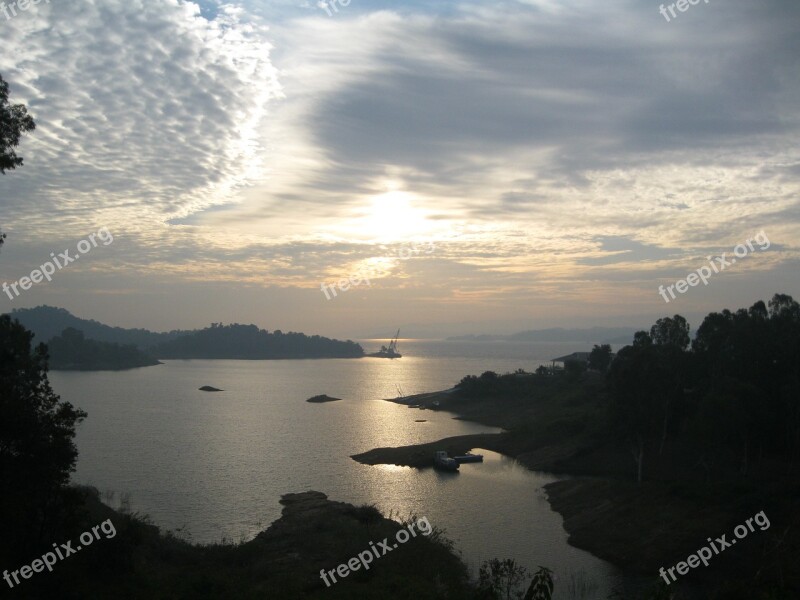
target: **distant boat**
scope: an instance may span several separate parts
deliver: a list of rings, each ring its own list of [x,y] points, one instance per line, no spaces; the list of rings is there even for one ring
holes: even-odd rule
[[[434,463],[435,467],[443,470],[452,471],[459,471],[459,463],[455,459],[448,457],[447,452],[442,450],[435,452]]]
[[[367,354],[368,357],[386,358],[391,359],[397,358],[401,358],[402,356],[397,350],[397,343],[399,335],[399,328],[396,335],[390,342],[388,346],[381,346],[381,350],[375,353]]]
[[[483,455],[481,455],[470,453],[466,453],[465,455],[459,456],[455,456],[454,459],[458,464],[465,463],[470,463],[483,462]]]

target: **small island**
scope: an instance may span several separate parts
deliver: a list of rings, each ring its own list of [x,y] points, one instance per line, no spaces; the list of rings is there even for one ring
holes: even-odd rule
[[[225,391],[211,386],[206,385],[199,388],[198,387],[199,391],[212,392],[218,392]]]
[[[307,399],[307,402],[312,403],[324,403],[338,401],[342,399],[328,396],[324,394],[318,395]]]

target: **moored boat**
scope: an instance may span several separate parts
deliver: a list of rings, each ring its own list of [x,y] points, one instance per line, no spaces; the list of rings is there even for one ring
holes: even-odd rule
[[[435,453],[434,462],[435,467],[443,470],[452,471],[458,471],[459,467],[459,463],[454,459],[448,456],[446,451],[440,450]]]
[[[395,358],[400,358],[403,356],[397,350],[397,342],[399,335],[399,328],[396,335],[390,342],[388,346],[381,346],[381,350],[378,352],[367,354],[366,356],[370,357],[394,359]]]
[[[483,462],[483,455],[468,453],[464,454],[466,455],[456,456],[453,458],[458,464],[465,463],[470,463]]]

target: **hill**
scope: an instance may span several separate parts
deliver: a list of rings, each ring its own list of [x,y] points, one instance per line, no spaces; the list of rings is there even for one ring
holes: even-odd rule
[[[35,334],[35,343],[46,342],[62,333],[65,329],[70,328],[83,332],[86,338],[102,342],[121,344],[133,344],[143,351],[159,343],[173,339],[188,332],[182,331],[172,331],[168,333],[158,333],[143,329],[130,329],[109,326],[96,321],[79,318],[62,308],[43,306],[27,309],[14,309],[10,314],[11,318],[16,319],[24,326]]]
[[[282,495],[283,515],[249,542],[194,545],[171,534],[161,532],[140,515],[115,511],[100,502],[98,490],[78,487],[74,492],[83,502],[82,518],[63,535],[76,541],[80,532],[102,522],[102,532],[91,547],[81,549],[68,563],[16,585],[10,597],[29,599],[54,598],[133,598],[209,600],[224,599],[268,599],[277,600],[314,599],[334,600],[404,598],[474,598],[466,568],[441,530],[424,518],[411,517],[401,522],[384,517],[374,506],[356,506],[328,499],[324,493],[312,491]],[[408,541],[390,549],[391,554],[375,559],[369,550],[382,539],[393,540],[413,526],[413,534]],[[322,580],[320,570],[333,571]],[[47,544],[36,551],[53,550]]]
[[[184,335],[176,339],[160,344],[152,349],[152,353],[158,358],[171,359],[287,359],[310,358],[359,358],[364,356],[364,351],[360,344],[350,341],[339,341],[316,335],[310,336],[300,333],[290,332],[285,334],[279,330],[270,333],[253,325],[234,324],[226,326],[214,323],[211,327]]]
[[[82,332],[72,328],[66,328],[62,334],[51,339],[47,344],[50,357],[50,368],[54,370],[121,370],[162,364],[159,361],[141,351],[134,345],[130,344],[124,345],[87,339]]]
[[[599,343],[630,343],[636,330],[632,328],[618,327],[614,328],[602,327],[591,327],[593,328],[575,329],[553,328],[524,331],[509,335],[494,335],[490,334],[457,336],[446,338],[450,341],[509,341],[532,342],[576,342]]]
[[[15,309],[9,315],[35,334],[35,342],[48,343],[69,328],[82,333],[86,341],[102,342],[124,346],[133,346],[149,355],[146,360],[153,361],[151,357],[176,359],[276,359],[317,358],[359,358],[364,356],[364,349],[356,342],[335,340],[317,335],[309,336],[302,333],[260,330],[256,325],[244,325],[236,324],[225,326],[216,323],[202,330],[175,330],[163,333],[140,329],[130,329],[109,326],[96,321],[79,318],[62,308],[41,306],[31,309]],[[54,369],[65,368],[57,365],[72,364],[76,361],[66,353],[68,347],[59,341],[57,360],[53,365]],[[127,349],[127,357],[123,362],[135,361]],[[115,356],[120,357],[121,349],[116,349]]]

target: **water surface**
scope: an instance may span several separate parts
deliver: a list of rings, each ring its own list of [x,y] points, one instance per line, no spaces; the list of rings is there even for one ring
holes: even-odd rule
[[[487,451],[484,464],[463,465],[461,473],[453,474],[391,466],[365,466],[348,457],[373,448],[426,442],[452,435],[500,431],[495,428],[453,419],[449,413],[413,410],[381,399],[396,396],[398,388],[407,394],[449,388],[466,374],[492,370],[503,372],[523,368],[530,370],[556,356],[585,348],[580,345],[425,342],[402,343],[403,359],[251,361],[219,360],[167,361],[164,365],[122,372],[51,373],[54,390],[90,415],[79,427],[77,439],[80,454],[75,481],[130,495],[132,508],[150,515],[156,524],[198,542],[249,539],[280,516],[280,495],[312,489],[326,493],[330,498],[357,504],[373,503],[389,514],[426,516],[432,524],[446,529],[472,570],[484,559],[512,557],[532,569],[543,564],[558,572],[561,598],[582,597],[567,591],[570,586],[589,585],[588,598],[604,597],[613,586],[630,580],[609,564],[568,545],[560,516],[550,509],[541,487],[556,477],[530,472],[510,459]],[[344,399],[338,403],[310,404],[305,399],[323,393]],[[202,384],[224,389],[221,393],[199,392]]]

